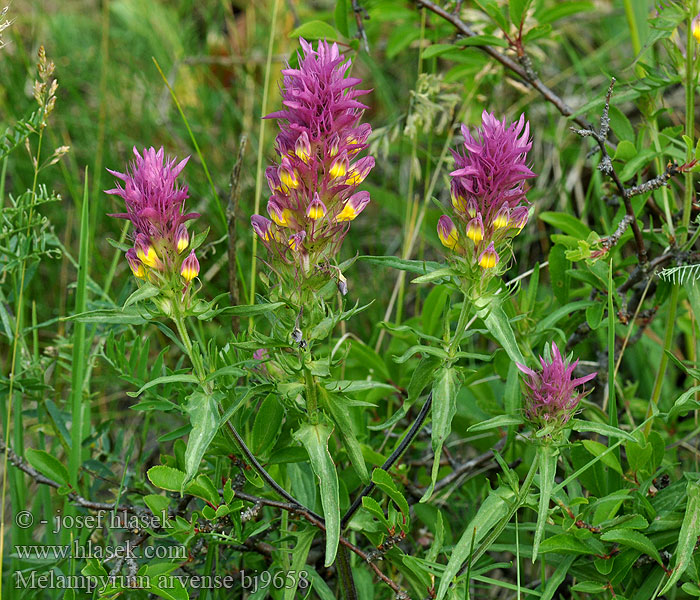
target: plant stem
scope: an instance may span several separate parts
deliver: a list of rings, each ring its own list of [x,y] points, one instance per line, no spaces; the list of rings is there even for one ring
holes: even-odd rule
[[[264,78],[263,91],[261,103],[261,117],[265,115],[269,92],[269,85],[272,57],[276,32],[275,33],[279,4],[279,0],[274,0],[271,21]],[[256,178],[254,202],[254,214],[258,214],[260,209],[260,201],[262,190],[263,173],[262,169],[265,127],[266,120],[261,118],[259,127],[257,160],[256,169]],[[257,259],[258,235],[252,235],[252,254],[251,263],[249,304],[254,304],[255,298]],[[249,331],[252,331],[253,323],[252,316],[249,321]]]
[[[644,428],[645,437],[651,431],[653,420],[649,418],[658,404],[668,363],[668,352],[670,352],[673,341],[677,308],[679,299],[680,287],[674,284],[669,301],[669,309],[664,340],[664,347],[651,398],[647,413],[647,421]],[[685,87],[686,109],[685,117],[686,121],[685,133],[690,139],[694,140],[695,79],[694,64],[696,45],[695,39],[692,33],[692,21],[697,13],[697,0],[691,0],[687,19],[686,76]],[[679,235],[679,245],[683,246],[687,240],[694,192],[693,175],[690,171],[685,173],[685,193],[682,217],[682,229]],[[687,160],[693,160],[693,145],[687,149]]]
[[[459,343],[464,333],[469,312],[470,307],[466,294],[464,294],[457,325],[453,336],[449,344],[448,354],[453,358],[459,347]]]
[[[318,421],[317,414],[318,399],[317,394],[316,383],[312,374],[308,368],[304,367],[304,372],[306,391],[306,406],[308,415],[311,423],[314,424]]]

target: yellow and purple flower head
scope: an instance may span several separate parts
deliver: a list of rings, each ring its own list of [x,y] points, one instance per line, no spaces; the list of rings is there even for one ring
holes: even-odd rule
[[[188,186],[178,186],[177,179],[189,159],[178,162],[174,158],[166,157],[162,147],[157,151],[151,147],[140,153],[134,148],[135,159],[127,168],[126,173],[107,170],[124,183],[105,192],[123,198],[127,212],[109,215],[131,221],[133,228],[133,247],[127,251],[126,257],[133,274],[138,278],[157,284],[174,281],[177,286],[183,283],[187,286],[199,272],[199,265],[193,250],[184,258],[184,252],[190,245],[190,237],[186,227],[187,222],[198,217],[198,213],[184,213],[185,203],[188,196]]]
[[[312,275],[315,267],[328,261],[337,253],[351,222],[364,210],[370,199],[368,192],[356,190],[374,166],[374,157],[359,157],[371,132],[371,125],[359,123],[366,106],[356,99],[368,91],[355,88],[362,80],[346,75],[352,63],[339,53],[337,45],[321,41],[316,49],[303,39],[299,41],[303,51],[298,68],[287,67],[283,72],[282,94],[284,109],[266,116],[278,120],[280,130],[276,139],[277,164],[268,167],[265,172],[271,193],[267,206],[268,218],[258,215],[251,217],[252,228],[269,250],[273,267],[290,267],[305,278]]]
[[[441,242],[458,256],[464,257],[471,265],[477,265],[482,269],[493,269],[500,261],[499,253],[505,241],[518,234],[528,221],[528,209],[526,197],[526,180],[536,176],[527,164],[527,154],[533,144],[529,139],[529,125],[522,114],[517,123],[506,124],[506,120],[500,121],[493,114],[483,111],[481,126],[473,136],[464,124],[461,129],[464,139],[464,152],[452,151],[456,168],[451,174],[451,198],[455,220],[444,214],[438,222],[438,234]]]
[[[575,388],[595,378],[598,373],[592,373],[573,380],[572,376],[579,360],[571,363],[563,359],[557,346],[553,341],[551,348],[551,358],[549,362],[540,356],[541,371],[535,371],[521,364],[517,364],[518,369],[527,375],[525,395],[525,416],[532,423],[543,427],[549,425],[564,425],[576,411],[580,400],[590,392],[580,392]]]

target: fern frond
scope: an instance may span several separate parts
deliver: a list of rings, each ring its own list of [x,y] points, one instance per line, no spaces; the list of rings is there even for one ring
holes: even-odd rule
[[[700,264],[694,264],[690,265],[683,265],[665,269],[660,272],[659,274],[661,278],[676,285],[683,285],[686,283],[695,283],[700,280]]]

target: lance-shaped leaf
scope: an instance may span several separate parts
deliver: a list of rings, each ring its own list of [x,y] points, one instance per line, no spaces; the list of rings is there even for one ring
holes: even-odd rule
[[[352,421],[346,404],[341,397],[335,394],[326,392],[324,388],[319,388],[320,393],[332,416],[339,429],[343,442],[354,469],[364,484],[369,483],[369,476],[360,445],[356,437]]]
[[[432,447],[434,454],[434,459],[431,474],[431,482],[420,502],[426,502],[432,494],[438,473],[442,448],[444,443],[451,431],[451,424],[456,410],[457,376],[455,370],[449,367],[444,367],[438,372],[433,386],[432,423]]]
[[[321,498],[326,527],[326,543],[325,566],[331,566],[335,559],[339,542],[340,530],[339,487],[337,473],[328,449],[328,442],[333,430],[330,426],[324,423],[306,424],[294,433],[294,438],[303,444],[308,452],[312,468],[320,484]]]
[[[674,566],[671,576],[664,587],[658,595],[662,597],[669,589],[673,588],[687,568],[692,558],[694,549],[700,534],[700,483],[690,481],[687,485],[687,502],[685,514],[681,526],[678,539],[678,543],[674,555],[675,559]]]
[[[548,513],[549,505],[555,478],[558,453],[557,449],[549,445],[543,445],[539,447],[537,459],[539,462],[539,481],[540,489],[538,515],[533,544],[532,559],[533,563],[536,561],[540,543],[541,542]]]
[[[217,432],[219,423],[219,415],[217,405],[212,396],[199,392],[195,392],[190,395],[186,409],[190,417],[192,429],[189,435],[185,455],[186,477],[182,485],[181,492],[185,486],[193,478],[199,469],[199,465],[204,454]]]
[[[479,509],[474,517],[465,529],[460,539],[455,546],[450,557],[449,561],[441,578],[436,600],[443,600],[446,596],[452,581],[463,565],[469,558],[471,550],[476,547],[499,522],[508,515],[510,507],[516,500],[516,494],[509,488],[501,487],[491,492]]]

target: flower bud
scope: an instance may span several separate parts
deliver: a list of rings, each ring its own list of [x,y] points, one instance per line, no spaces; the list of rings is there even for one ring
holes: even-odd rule
[[[494,229],[499,229],[508,227],[510,220],[510,212],[508,206],[504,205],[496,214],[493,219],[492,224]]]
[[[148,238],[143,234],[137,234],[135,241],[135,248],[138,259],[145,265],[152,268],[160,268],[161,263],[155,249],[151,244]]]
[[[126,257],[129,265],[133,274],[138,278],[144,279],[146,274],[145,268],[143,264],[139,259],[136,252],[132,247],[126,253]]]
[[[451,198],[452,204],[455,210],[460,213],[465,213],[467,210],[467,202],[465,197],[460,190],[457,189],[453,184],[451,187]]]
[[[696,42],[700,44],[700,13],[692,20],[691,26],[692,34],[696,41]]]
[[[345,183],[352,186],[358,185],[364,180],[375,165],[375,161],[373,157],[369,156],[359,160],[348,173]]]
[[[495,249],[493,242],[491,242],[487,248],[483,251],[479,257],[479,264],[482,268],[487,269],[495,267],[498,263],[500,259],[498,254]]]
[[[259,215],[253,215],[251,218],[251,225],[256,234],[264,241],[268,241],[272,239],[271,228],[271,221]]]
[[[306,212],[307,217],[314,221],[318,220],[324,217],[326,213],[326,208],[316,192],[312,201],[309,205]]]
[[[458,232],[451,218],[445,215],[440,217],[438,223],[437,230],[439,238],[443,245],[451,249],[455,248],[459,240]]]
[[[576,379],[572,379],[573,372],[578,364],[578,360],[571,364],[563,359],[557,346],[553,341],[551,348],[551,360],[547,361],[540,356],[541,371],[535,371],[521,364],[517,364],[518,369],[527,376],[525,394],[525,415],[533,423],[544,426],[550,424],[564,425],[575,412],[580,401],[587,393],[578,392],[576,388],[594,378],[598,373],[593,373]]]
[[[472,240],[475,244],[479,243],[484,237],[484,229],[482,219],[480,213],[467,224],[466,230],[466,234],[468,238]]]
[[[178,253],[182,253],[189,245],[189,235],[185,225],[180,225],[177,231],[176,238],[176,248]]]
[[[349,198],[341,211],[336,218],[336,222],[352,221],[362,212],[370,200],[370,194],[365,191],[361,191],[354,194]]]
[[[345,176],[348,170],[349,163],[346,155],[343,153],[335,158],[331,164],[329,171],[331,178],[336,179],[341,178]]]
[[[511,217],[511,222],[512,226],[518,228],[520,231],[527,224],[529,217],[529,211],[527,207],[524,206],[520,206],[515,208],[512,212]]]
[[[305,163],[308,163],[309,159],[311,155],[311,146],[307,132],[303,131],[297,139],[295,143],[295,148],[294,152],[297,157]]]
[[[291,250],[296,252],[301,250],[303,241],[306,236],[306,231],[301,231],[294,235],[290,236],[288,240],[288,244]]]
[[[288,158],[287,157],[283,157],[281,164],[278,170],[278,175],[282,186],[282,190],[286,191],[290,189],[296,189],[299,185],[299,181],[297,172],[292,166]]]
[[[267,209],[271,219],[280,227],[289,227],[289,222],[290,213],[289,209],[284,209],[276,200],[272,199],[268,202]]]
[[[194,251],[191,251],[189,255],[185,259],[182,264],[180,273],[182,277],[186,283],[190,283],[198,274],[200,269],[200,266]]]

